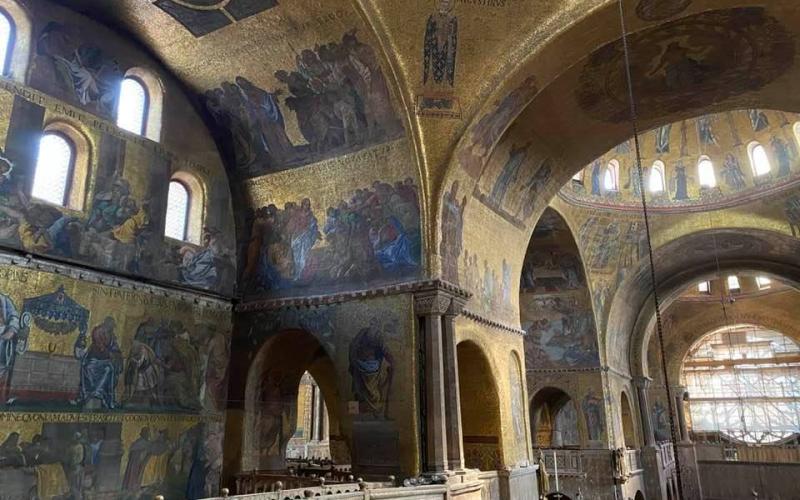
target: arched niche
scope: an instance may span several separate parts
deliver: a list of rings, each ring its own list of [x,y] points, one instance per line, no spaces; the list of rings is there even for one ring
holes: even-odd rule
[[[472,341],[462,341],[457,346],[459,388],[460,394],[464,455],[466,467],[484,470],[497,470],[503,467],[502,430],[500,412],[500,403],[496,380],[489,361],[480,346]]]
[[[624,446],[629,449],[638,448],[638,443],[636,437],[636,428],[634,424],[634,417],[633,408],[627,394],[624,390],[620,396],[620,410],[621,422],[623,434]]]
[[[580,447],[582,442],[580,428],[580,415],[577,406],[572,398],[567,393],[560,389],[552,387],[546,387],[541,389],[535,394],[530,403],[530,417],[532,439],[534,448],[555,448]]]
[[[574,237],[564,218],[555,210],[548,208],[539,220],[529,243],[522,269],[520,292],[520,323],[528,334],[525,338],[525,355],[529,386],[533,386],[536,370],[577,369],[596,367],[599,363],[597,337],[592,301],[588,286],[582,258]]]
[[[332,360],[314,336],[303,330],[285,330],[269,336],[261,346],[248,371],[244,399],[244,421],[241,452],[241,470],[281,471],[286,469],[286,446],[295,432],[297,420],[297,397],[302,376],[306,371],[317,381],[328,412],[331,441],[341,439],[340,420],[342,399],[339,394],[336,371]],[[331,450],[333,462],[349,463],[349,444],[332,443]]]

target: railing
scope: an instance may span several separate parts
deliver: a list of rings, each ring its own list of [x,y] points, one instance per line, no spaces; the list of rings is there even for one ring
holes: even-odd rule
[[[554,475],[556,470],[556,463],[559,476],[577,476],[583,474],[581,455],[581,450],[553,449],[541,449],[544,455],[546,469],[549,475]],[[534,457],[539,452],[534,449]]]
[[[278,483],[282,489],[308,488],[327,484],[332,485],[346,483],[359,484],[348,469],[343,470],[333,465],[323,466],[302,462],[304,463],[296,463],[290,468],[288,473],[273,471],[253,471],[237,474],[234,478],[236,486],[236,494],[241,495],[274,491]]]
[[[664,469],[671,468],[674,464],[674,446],[672,442],[663,442],[659,444],[659,450],[661,454],[662,465]]]
[[[636,449],[630,449],[625,451],[624,458],[626,462],[627,472],[630,474],[638,473],[639,471],[643,470],[643,466],[641,456],[641,451]]]

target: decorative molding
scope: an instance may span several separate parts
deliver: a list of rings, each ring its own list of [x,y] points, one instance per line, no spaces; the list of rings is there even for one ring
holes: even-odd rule
[[[490,319],[484,316],[474,312],[464,307],[462,314],[467,318],[481,324],[488,326],[492,328],[501,330],[505,332],[525,337],[528,333],[524,330],[510,326],[504,324]]]
[[[193,293],[186,290],[154,285],[102,272],[60,263],[53,262],[36,258],[30,255],[21,256],[0,252],[0,265],[9,265],[30,270],[46,272],[67,277],[79,281],[98,284],[111,287],[159,296],[181,301],[202,307],[223,311],[232,311],[233,307],[231,302],[197,293]]]
[[[444,280],[434,279],[436,280],[422,280],[389,285],[373,289],[344,292],[332,294],[282,298],[245,300],[236,306],[236,312],[246,312],[292,308],[308,308],[342,303],[352,301],[403,294],[413,294],[437,291],[447,294],[452,298],[460,299],[466,302],[471,297],[472,293],[454,284]]]

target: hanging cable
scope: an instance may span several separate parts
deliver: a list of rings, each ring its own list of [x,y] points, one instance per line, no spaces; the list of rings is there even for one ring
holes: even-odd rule
[[[630,117],[635,149],[636,161],[645,229],[650,269],[651,282],[656,321],[656,328],[661,356],[663,376],[667,394],[667,402],[673,453],[676,470],[677,494],[679,499],[684,499],[681,465],[677,444],[678,442],[675,421],[675,402],[669,381],[663,336],[663,329],[658,291],[658,285],[655,271],[651,235],[644,182],[639,139],[638,119],[634,94],[627,34],[624,11],[623,0],[618,1],[627,86],[630,109]]]

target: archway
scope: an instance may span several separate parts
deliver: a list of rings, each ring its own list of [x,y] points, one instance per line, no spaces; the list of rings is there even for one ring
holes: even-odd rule
[[[639,490],[638,489],[635,495],[634,500],[645,500],[644,494]]]
[[[497,470],[503,467],[502,433],[499,398],[494,375],[487,357],[478,345],[471,341],[462,341],[457,346],[459,387],[460,391],[463,440],[465,467],[485,470]]]
[[[547,448],[579,447],[581,443],[579,428],[579,415],[574,401],[562,390],[551,387],[540,389],[532,399],[530,406],[531,433],[534,447]]]
[[[336,372],[332,361],[325,350],[314,336],[303,330],[289,330],[274,334],[264,341],[248,372],[245,394],[245,419],[242,455],[242,470],[283,471],[287,469],[287,445],[296,431],[298,419],[298,396],[304,374],[308,373],[318,384],[321,399],[327,409],[331,460],[338,464],[349,464],[349,443],[341,436],[340,421],[342,399],[339,395]]]
[[[620,409],[622,428],[623,432],[624,446],[630,449],[637,447],[637,442],[635,436],[635,431],[632,408],[628,397],[626,393],[622,391],[620,398]]]
[[[308,463],[324,465],[331,461],[329,437],[329,420],[327,407],[318,384],[309,372],[305,372],[301,377],[297,400],[297,416],[295,432],[287,445],[286,456],[288,461],[301,464]]]

